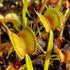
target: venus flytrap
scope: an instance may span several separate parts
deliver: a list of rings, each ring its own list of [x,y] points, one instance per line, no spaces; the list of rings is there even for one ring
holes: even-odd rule
[[[64,12],[64,16],[62,13],[62,22],[63,20],[62,25],[60,28],[57,29],[60,31],[58,36],[57,39],[58,41],[59,39],[62,43],[62,39],[65,40],[65,38],[63,36],[63,32],[65,25],[66,22],[70,14],[70,9],[67,9],[65,13]]]
[[[53,32],[52,31],[56,29],[61,26],[62,26],[62,18],[61,14],[58,10],[51,8],[46,8],[48,9],[44,12],[44,16],[38,13],[37,14],[39,17],[42,23],[46,30],[46,32],[49,32],[50,34],[48,45],[46,53],[46,57],[45,61],[44,70],[48,70],[49,64],[50,59],[53,46]]]
[[[19,27],[21,23],[19,19],[18,20],[18,16],[14,13],[10,13],[6,15],[5,18],[5,23],[12,22],[14,26],[14,28],[18,31],[20,31]]]
[[[15,51],[16,51],[17,55],[22,59],[24,58],[26,54],[29,54],[34,55],[35,54],[37,50],[37,46],[41,47],[37,44],[37,42],[34,32],[32,31],[33,30],[28,27],[25,27],[21,30],[23,31],[21,31],[17,34],[13,33],[15,32],[10,31],[6,25],[7,24],[2,23],[5,28],[6,28],[10,39]],[[40,49],[44,52],[42,48]]]
[[[8,56],[11,52],[11,48],[12,48],[10,43],[9,42],[1,43],[1,38],[0,39],[0,53],[8,52]],[[5,23],[5,19],[1,14],[0,16],[0,23],[3,24]],[[1,37],[1,33],[0,36]],[[2,54],[1,53],[1,55],[2,55]]]
[[[60,49],[56,46],[54,46],[54,53],[56,53],[59,57],[61,62],[66,63],[66,64],[68,67],[69,68],[65,70],[69,70],[70,66],[70,50],[67,50],[62,52],[61,49]]]
[[[17,34],[13,33],[15,32],[10,31],[6,25],[7,24],[2,23],[5,28],[6,28],[10,39],[14,49],[19,57],[22,59],[25,57],[26,57],[26,61],[27,69],[29,70],[33,70],[33,68],[31,64],[32,64],[30,57],[26,54],[29,54],[34,55],[35,54],[37,50],[37,46],[41,47],[39,46],[41,45],[37,44],[36,38],[32,30],[33,29],[28,28],[30,27],[25,27],[21,30],[23,31],[21,31]],[[41,51],[45,53],[42,48],[39,49],[43,50]],[[28,65],[28,63],[29,63],[29,64]]]
[[[1,57],[3,53],[7,53],[7,51],[9,56],[12,51],[12,47],[10,43],[9,42],[5,42],[5,43],[0,44],[0,57]]]

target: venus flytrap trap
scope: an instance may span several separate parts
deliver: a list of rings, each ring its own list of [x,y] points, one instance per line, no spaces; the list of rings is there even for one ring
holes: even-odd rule
[[[13,22],[11,23],[15,26],[14,27],[17,31],[21,31],[19,29],[20,24],[21,24],[20,20],[19,20],[17,15],[14,13],[10,13],[6,15],[5,18],[5,22],[8,23],[9,22]]]
[[[60,28],[56,28],[60,31],[58,37],[56,38],[57,44],[60,43],[61,44],[62,43],[62,39],[65,40],[65,38],[63,36],[63,32],[65,25],[66,22],[68,17],[69,17],[70,13],[70,9],[67,9],[64,14],[65,15],[61,14],[62,18],[62,26]],[[59,44],[58,47],[60,47]]]
[[[64,51],[62,53],[61,49],[60,49],[56,46],[54,46],[54,53],[56,53],[59,57],[61,62],[67,63],[65,64],[69,67],[68,68],[70,67],[70,50]],[[68,70],[69,70],[69,69],[65,69]]]
[[[7,24],[2,23],[5,28],[6,28],[10,39],[15,51],[16,51],[17,55],[22,59],[25,57],[26,53],[29,54],[35,55],[34,54],[36,53],[37,47],[37,46],[41,47],[37,44],[37,41],[33,31],[31,31],[33,30],[28,27],[24,27],[22,30],[22,31],[19,32],[18,35],[11,31],[10,31],[6,25]],[[42,48],[40,49],[44,52]],[[20,42],[20,43],[19,44],[19,42]]]
[[[8,51],[8,57],[12,51],[12,47],[10,43],[9,42],[5,42],[5,43],[0,44],[0,57],[4,54],[2,53],[7,53]]]
[[[29,56],[27,54],[35,55],[33,54],[35,54],[37,50],[37,46],[39,46],[39,48],[43,51],[41,52],[45,53],[43,49],[41,48],[39,44],[37,44],[36,38],[32,30],[28,27],[24,27],[22,30],[22,31],[19,32],[18,35],[8,29],[8,27],[4,24],[3,24],[5,28],[6,28],[10,39],[15,51],[16,51],[17,54],[22,60],[25,56],[26,54],[26,61],[27,69],[29,70],[33,70]],[[28,62],[29,63],[31,64],[29,66]],[[29,62],[28,61],[29,59]],[[30,67],[31,66],[31,69]]]

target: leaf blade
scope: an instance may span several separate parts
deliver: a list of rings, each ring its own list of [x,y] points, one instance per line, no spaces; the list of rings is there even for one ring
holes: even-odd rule
[[[15,51],[16,51],[17,55],[22,59],[23,59],[26,53],[25,48],[25,44],[23,43],[22,42],[18,35],[10,31],[9,34],[10,39]]]
[[[22,0],[22,1],[24,4],[24,6],[22,10],[22,18],[23,26],[26,26],[27,25],[27,21],[26,14],[28,6],[28,0],[23,1],[25,0]]]
[[[48,70],[49,64],[50,59],[53,46],[53,33],[54,32],[50,31],[50,35],[48,45],[46,53],[47,51],[46,56],[45,62],[44,69],[44,70]]]
[[[46,29],[47,32],[51,31],[50,30],[50,28],[43,15],[40,14],[36,12],[40,19],[42,23]]]
[[[25,61],[26,59],[27,70],[33,70],[32,62],[29,56],[26,54],[26,58]]]

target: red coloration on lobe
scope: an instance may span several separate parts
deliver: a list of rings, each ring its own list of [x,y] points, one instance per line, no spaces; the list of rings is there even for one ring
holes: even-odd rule
[[[54,18],[52,17],[45,16],[45,18],[47,18],[48,19],[48,21],[46,20],[47,23],[49,26],[52,29],[52,27],[54,23],[53,23]],[[48,21],[50,21],[48,22]]]

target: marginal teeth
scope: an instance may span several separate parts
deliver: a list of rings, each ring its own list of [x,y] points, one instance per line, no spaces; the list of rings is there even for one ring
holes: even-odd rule
[[[38,46],[36,53],[35,51],[35,55],[39,55],[41,52],[40,48]]]
[[[18,33],[20,34],[18,34],[22,40],[25,44],[26,52],[29,54],[34,55],[37,50],[37,43],[36,38],[33,32],[30,28],[26,27],[24,28],[23,28],[21,32]]]

